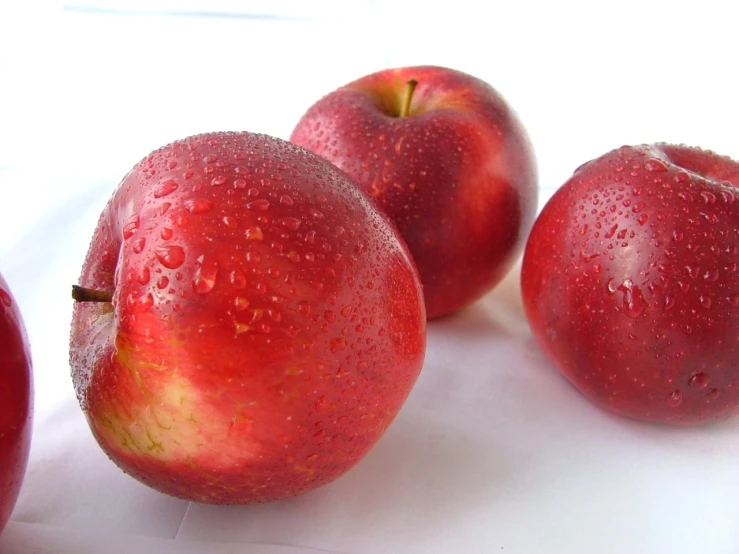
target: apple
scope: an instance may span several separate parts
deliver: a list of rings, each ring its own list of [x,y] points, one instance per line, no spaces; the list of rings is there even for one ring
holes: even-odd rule
[[[739,413],[739,254],[739,163],[709,151],[669,144],[622,147],[580,167],[547,203],[534,224],[523,257],[521,284],[525,309],[533,334],[550,360],[572,384],[593,402],[611,411],[637,419],[681,425],[694,425],[724,419]]]
[[[468,74],[447,68],[427,66],[384,70],[362,78],[332,92],[311,106],[293,130],[290,140],[326,158],[349,174],[391,220],[404,238],[417,265],[423,287],[428,318],[441,316],[465,308],[494,287],[506,274],[520,254],[536,212],[537,192],[536,166],[532,147],[523,126],[506,102],[490,85]]]
[[[33,418],[33,391],[32,360],[26,331],[19,308],[4,278],[0,274],[0,358],[0,534],[3,531],[10,517],[18,497],[25,475],[31,443]]]
[[[142,482],[169,495],[205,503],[242,504],[286,498],[328,483],[354,466],[379,439],[402,407],[421,369],[425,351],[426,322],[421,287],[411,256],[395,229],[343,172],[310,152],[280,139],[243,132],[203,134],[177,141],[148,155],[123,179],[101,215],[76,287],[70,346],[72,375],[81,407],[100,446],[121,469]]]

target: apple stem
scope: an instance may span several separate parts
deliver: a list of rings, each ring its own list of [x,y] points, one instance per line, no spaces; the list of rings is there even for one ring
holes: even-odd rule
[[[72,285],[72,298],[77,302],[112,302],[112,292],[108,291],[87,288],[76,285]]]
[[[401,107],[399,115],[401,118],[409,116],[411,102],[414,91],[419,82],[415,79],[409,79],[406,84],[405,93]]]

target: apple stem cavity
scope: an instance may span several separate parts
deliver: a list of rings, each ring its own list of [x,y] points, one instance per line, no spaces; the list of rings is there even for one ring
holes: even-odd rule
[[[406,82],[405,92],[399,115],[401,118],[409,116],[412,97],[418,83],[417,79],[411,79]]]
[[[103,290],[92,289],[78,286],[79,285],[72,285],[72,298],[77,302],[95,302],[108,303],[112,302],[112,292]]]

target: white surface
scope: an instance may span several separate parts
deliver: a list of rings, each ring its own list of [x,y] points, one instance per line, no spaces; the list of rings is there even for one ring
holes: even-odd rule
[[[532,137],[539,161],[542,202],[583,162],[621,144],[661,140],[699,145],[739,159],[739,111],[736,106],[735,17],[724,2],[694,4],[622,2],[599,10],[593,2],[511,2],[482,15],[476,2],[459,1],[439,6],[378,0],[358,3],[356,19],[349,9],[317,21],[64,12],[51,2],[46,9],[0,16],[0,267],[23,310],[34,354],[37,411],[30,465],[19,503],[0,545],[2,554],[237,552],[280,554],[312,548],[347,554],[398,552],[500,552],[520,554],[645,553],[737,554],[739,546],[739,419],[702,429],[675,429],[637,423],[604,413],[577,395],[540,356],[521,312],[516,269],[496,291],[464,313],[430,324],[427,361],[419,382],[394,425],[362,463],[336,482],[302,497],[267,505],[223,508],[190,504],[163,496],[121,473],[95,445],[74,398],[67,362],[67,340],[71,311],[70,286],[77,278],[97,217],[117,183],[136,161],[161,144],[201,131],[243,129],[287,138],[297,119],[317,97],[352,79],[389,66],[431,63],[463,69],[494,84],[517,110]]]

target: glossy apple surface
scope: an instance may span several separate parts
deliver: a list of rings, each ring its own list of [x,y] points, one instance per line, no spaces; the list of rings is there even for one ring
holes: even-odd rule
[[[33,387],[31,354],[24,325],[20,311],[4,278],[0,274],[0,534],[5,527],[12,513],[24,479],[32,437],[33,403]]]
[[[398,413],[420,371],[425,351],[425,315],[417,272],[399,235],[364,195],[336,167],[297,146],[270,137],[245,133],[218,133],[187,138],[157,150],[141,162],[124,178],[100,217],[76,291],[70,354],[76,392],[99,445],[123,470],[148,485],[173,496],[208,503],[252,503],[290,497],[329,482],[355,465],[372,447]]]
[[[532,230],[524,256],[521,281],[525,308],[535,337],[554,364],[583,393],[594,402],[614,412],[639,419],[687,425],[720,420],[739,413],[739,220],[739,163],[705,150],[665,144],[620,148],[580,167],[544,207]]]
[[[430,318],[454,312],[474,302],[500,282],[520,254],[536,210],[537,180],[533,150],[524,128],[505,100],[489,84],[469,75],[442,67],[411,67],[381,71],[348,84],[320,99],[304,114],[291,135],[291,141],[321,155],[348,173],[391,219],[407,243],[417,265],[423,285],[427,314]]]

